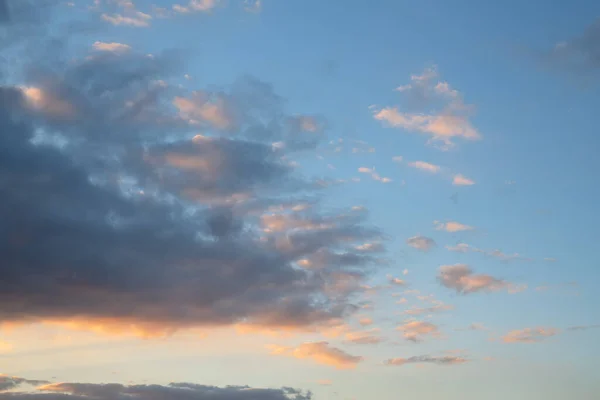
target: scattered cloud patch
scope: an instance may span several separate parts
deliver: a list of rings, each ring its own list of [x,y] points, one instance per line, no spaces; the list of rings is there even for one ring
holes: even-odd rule
[[[460,93],[456,90],[451,88],[447,82],[440,81],[437,68],[426,68],[421,75],[412,75],[410,83],[400,86],[395,90],[403,95],[406,103],[404,107],[396,106],[380,107],[372,107],[373,117],[388,126],[429,136],[429,144],[441,144],[440,148],[446,150],[454,146],[453,140],[457,138],[468,140],[481,140],[481,135],[470,121],[470,116],[472,107],[465,104]],[[429,112],[432,106],[438,110],[434,112]],[[414,111],[410,111],[411,107]]]
[[[415,320],[404,323],[396,328],[396,329],[402,332],[405,339],[414,342],[418,342],[422,341],[424,337],[429,336],[436,338],[441,337],[441,333],[436,325],[432,323],[424,321],[419,321]]]
[[[554,328],[548,328],[538,327],[536,328],[527,328],[520,330],[514,330],[509,332],[501,338],[504,343],[537,343],[542,341],[559,333],[560,331]]]
[[[479,292],[493,292],[502,290],[506,290],[510,293],[516,293],[525,290],[526,286],[515,285],[509,282],[484,274],[474,274],[470,267],[465,264],[456,264],[452,265],[442,265],[439,269],[438,280],[443,286],[454,290],[460,294],[469,294]]]
[[[429,251],[436,246],[436,242],[431,238],[418,235],[420,236],[415,236],[410,238],[405,241],[410,246],[414,248],[425,252]]]

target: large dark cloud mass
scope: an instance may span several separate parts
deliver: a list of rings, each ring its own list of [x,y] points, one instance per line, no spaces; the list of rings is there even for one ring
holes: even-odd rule
[[[55,320],[96,320],[174,329],[189,326],[243,323],[273,326],[303,326],[331,322],[354,310],[352,303],[360,285],[340,285],[339,281],[362,281],[378,258],[357,251],[357,245],[381,239],[379,230],[365,226],[363,210],[340,213],[323,212],[317,201],[323,182],[301,176],[289,158],[315,148],[323,134],[325,123],[320,117],[287,114],[283,101],[268,84],[247,76],[229,86],[189,93],[171,83],[181,59],[177,53],[154,54],[101,52],[71,53],[69,42],[42,35],[19,36],[23,25],[9,17],[13,7],[25,22],[24,9],[16,1],[0,1],[0,14],[6,23],[0,26],[2,40],[27,40],[26,53],[13,46],[9,51],[19,61],[5,66],[0,82],[0,239],[0,322]],[[318,260],[308,268],[301,261]]]
[[[47,382],[27,380],[23,378],[0,376],[0,400],[118,400],[122,399],[137,400],[169,400],[173,399],[188,400],[310,400],[313,395],[292,388],[270,389],[258,389],[245,386],[236,386],[220,387],[199,385],[190,383],[172,383],[168,385],[133,385],[111,384],[61,383],[51,384]],[[8,390],[24,384],[38,386],[34,392],[5,392]],[[2,386],[3,379],[19,382],[15,386],[7,387]]]
[[[553,48],[541,53],[541,57],[543,61],[550,65],[576,74],[580,76],[586,76],[592,74],[597,75],[600,69],[600,17],[586,27],[580,35],[565,40],[555,44]]]

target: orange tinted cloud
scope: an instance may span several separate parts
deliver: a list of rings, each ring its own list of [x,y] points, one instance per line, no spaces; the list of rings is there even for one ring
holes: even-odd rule
[[[351,369],[356,367],[358,363],[363,362],[363,357],[351,355],[340,349],[330,346],[328,342],[310,342],[304,343],[296,347],[285,347],[274,345],[268,346],[271,350],[271,354],[278,355],[283,355],[303,359],[311,359],[320,364],[332,366],[338,369]]]
[[[455,221],[443,222],[438,221],[434,221],[434,225],[436,230],[441,230],[452,233],[456,232],[473,230],[476,228]]]
[[[440,337],[441,334],[437,326],[429,322],[414,320],[416,321],[410,321],[402,325],[397,327],[396,329],[403,332],[403,336],[408,340],[415,342],[421,341],[424,336]]]
[[[560,330],[553,328],[535,327],[537,328],[527,328],[519,330],[514,330],[509,332],[501,338],[504,343],[536,343],[558,334]]]

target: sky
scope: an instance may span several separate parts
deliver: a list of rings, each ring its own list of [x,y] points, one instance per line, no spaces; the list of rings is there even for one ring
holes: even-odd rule
[[[339,0],[0,0],[0,400],[169,400],[462,399],[595,399],[600,389],[595,373],[600,352],[599,271],[596,251],[600,218],[597,208],[600,140],[595,116],[600,102],[600,3],[589,0],[550,3],[545,1]]]

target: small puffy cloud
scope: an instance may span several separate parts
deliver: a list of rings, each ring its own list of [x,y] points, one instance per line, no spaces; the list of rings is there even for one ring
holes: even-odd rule
[[[490,292],[502,290],[506,290],[510,293],[515,293],[523,290],[524,287],[515,285],[503,280],[498,279],[486,274],[474,274],[470,267],[465,264],[456,264],[452,265],[443,265],[439,268],[438,281],[444,286],[448,288],[453,289],[458,293],[464,294],[468,294],[482,291],[486,292]]]
[[[418,235],[420,236],[415,236],[410,238],[405,241],[410,246],[414,248],[425,252],[429,251],[436,246],[436,242],[431,238]]]
[[[536,327],[538,328],[527,328],[519,330],[514,330],[509,332],[501,338],[504,343],[536,343],[558,334],[559,330],[552,328]]]
[[[388,276],[388,280],[390,284],[398,286],[406,286],[406,281],[405,281],[402,279],[396,277]]]
[[[301,359],[311,359],[320,364],[332,366],[338,369],[351,369],[356,367],[359,363],[363,361],[363,357],[351,355],[342,350],[332,346],[327,342],[310,342],[304,343],[296,347],[284,347],[275,345],[269,346],[271,350],[271,354],[289,356]]]
[[[408,364],[421,364],[428,363],[426,364],[447,365],[456,365],[465,363],[469,361],[468,359],[462,357],[454,356],[442,356],[438,357],[425,355],[423,356],[415,356],[407,358],[396,358],[390,359],[385,361],[385,365],[392,366],[402,366]]]
[[[392,159],[393,162],[400,163],[403,161],[403,156],[394,156]]]
[[[443,222],[438,221],[434,221],[434,225],[436,230],[444,231],[453,233],[457,232],[474,230],[476,228],[455,221]]]
[[[135,27],[149,27],[152,16],[148,14],[138,11],[133,11],[125,15],[121,14],[102,14],[101,18],[105,21],[114,25],[119,25]]]
[[[129,45],[115,42],[111,42],[109,43],[105,42],[95,41],[92,46],[94,50],[99,51],[104,51],[116,53],[121,53],[126,52],[131,50],[131,47]]]
[[[372,319],[368,317],[364,317],[359,319],[359,324],[363,326],[369,326],[373,324],[373,320]]]
[[[414,342],[418,342],[422,340],[424,336],[440,337],[441,334],[437,326],[429,322],[415,320],[407,322],[402,325],[398,326],[396,329],[402,332],[405,339]]]
[[[473,180],[468,178],[461,174],[458,174],[453,177],[453,185],[458,186],[470,186],[475,184],[475,180],[474,182]]]
[[[324,386],[329,386],[333,384],[334,383],[330,380],[326,379],[321,379],[317,381],[318,384]]]
[[[409,162],[408,165],[413,168],[419,169],[428,172],[433,173],[437,173],[441,171],[441,167],[427,162],[421,161],[416,161],[412,162]]]
[[[454,146],[453,139],[460,138],[467,140],[479,140],[482,136],[471,123],[469,118],[472,107],[464,104],[461,94],[456,90],[451,88],[447,82],[440,81],[436,68],[427,68],[420,74],[411,75],[411,82],[400,86],[395,90],[401,93],[406,102],[406,107],[392,106],[380,108],[375,106],[371,107],[374,118],[388,126],[426,135],[430,137],[428,143],[433,144],[441,142],[444,150]]]

